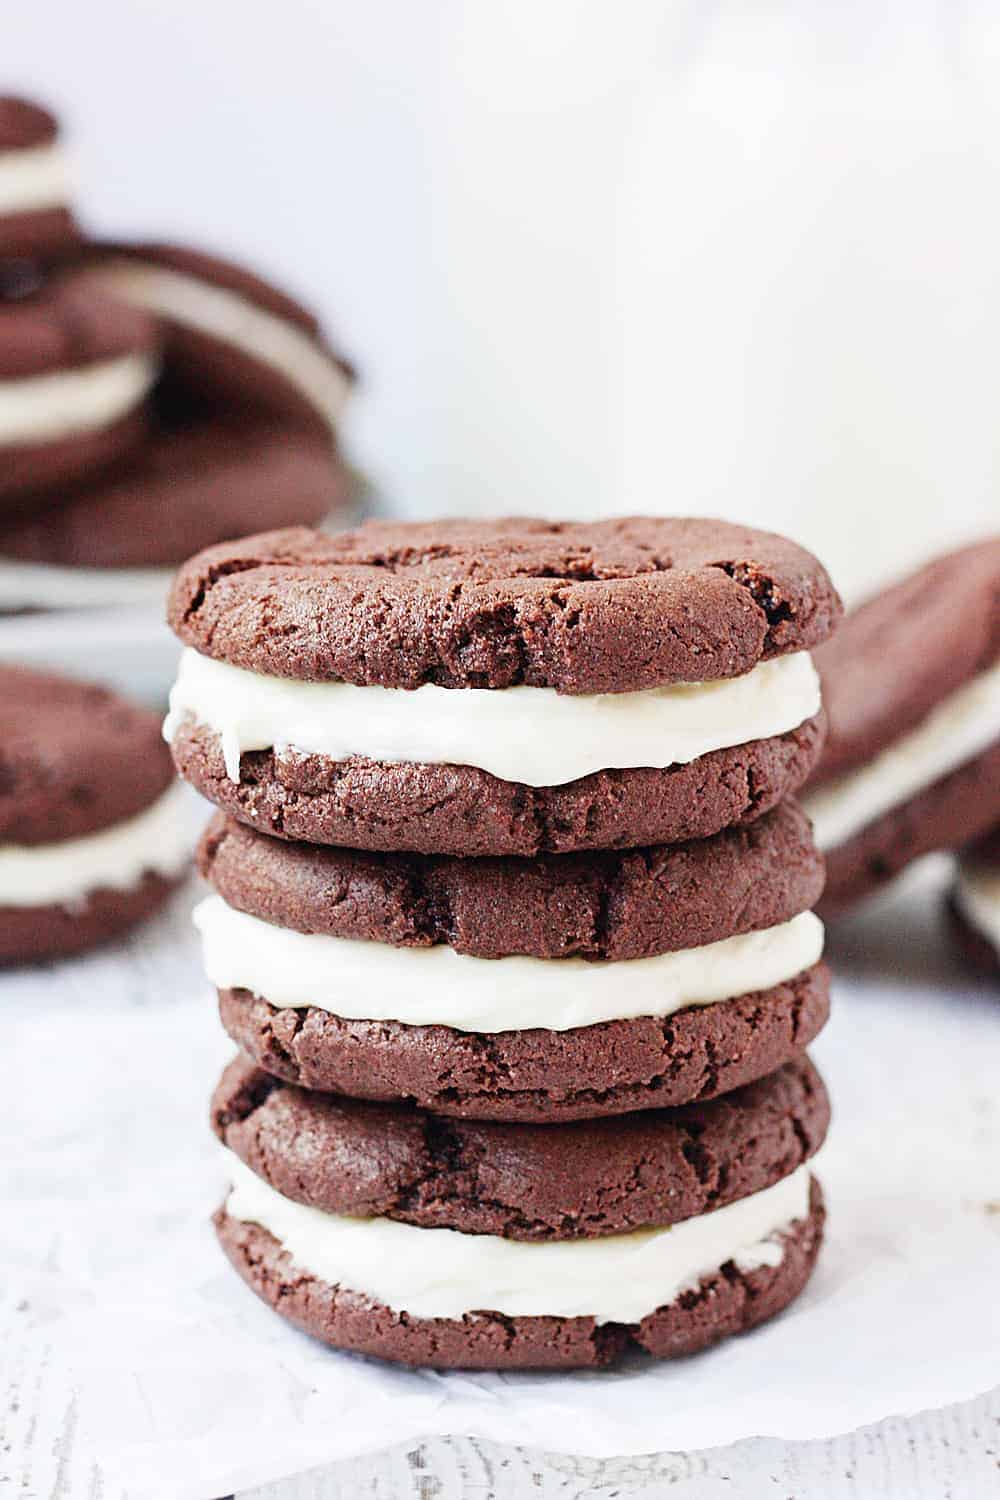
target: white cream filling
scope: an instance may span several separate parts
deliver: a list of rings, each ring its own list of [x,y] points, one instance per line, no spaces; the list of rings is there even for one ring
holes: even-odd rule
[[[24,908],[80,903],[95,889],[133,890],[147,872],[171,879],[179,875],[190,858],[193,840],[186,804],[189,795],[181,783],[174,783],[155,803],[130,819],[80,838],[31,846],[0,844],[0,906]]]
[[[382,761],[454,764],[478,767],[502,779],[537,786],[559,785],[606,768],[662,767],[688,763],[709,752],[788,732],[819,712],[820,682],[807,652],[764,661],[743,676],[702,683],[683,683],[623,694],[565,695],[544,687],[519,686],[501,690],[443,688],[430,684],[408,690],[330,682],[304,682],[259,674],[211,659],[189,648],[183,652],[164,733],[171,738],[187,714],[219,735],[229,778],[238,782],[241,753],[265,749],[320,754],[338,761],[359,755]]]
[[[510,1316],[594,1317],[599,1322],[634,1323],[671,1302],[729,1261],[745,1272],[780,1265],[784,1255],[782,1236],[809,1213],[810,1171],[805,1164],[774,1185],[714,1211],[668,1227],[645,1228],[599,1238],[558,1242],[523,1242],[447,1229],[426,1229],[380,1217],[356,1218],[336,1215],[286,1199],[228,1152],[233,1184],[225,1209],[232,1218],[262,1226],[282,1244],[296,1267],[325,1282],[363,1293],[395,1310],[420,1318],[460,1318],[467,1312],[491,1311]]]
[[[78,369],[69,369],[12,380],[0,380],[0,445],[15,446],[56,440],[108,427],[139,405],[155,382],[159,362],[151,355],[135,353],[113,359],[94,362]]]
[[[971,680],[937,706],[915,730],[899,739],[868,763],[822,787],[804,799],[804,808],[812,820],[817,844],[823,851],[838,847],[880,817],[989,748],[1000,735],[1000,662]]]
[[[960,862],[954,890],[954,898],[961,913],[970,926],[988,940],[1000,956],[1000,869],[976,864],[969,860]]]
[[[54,143],[29,148],[0,152],[0,215],[11,215],[63,207],[68,200],[70,187],[67,158],[63,148]]]
[[[174,568],[120,568],[74,567],[0,559],[0,610],[86,608],[114,605],[157,604],[162,610],[174,572]]]
[[[689,950],[624,961],[589,961],[577,958],[543,959],[521,956],[487,959],[459,953],[446,944],[417,948],[297,932],[236,910],[215,894],[198,905],[193,918],[201,934],[208,977],[219,989],[244,988],[279,1008],[317,1007],[347,1019],[389,1020],[411,1025],[441,1025],[468,1032],[490,1033],[539,1027],[554,1032],[615,1020],[669,1015],[689,1006],[704,1006],[780,984],[809,968],[822,956],[823,926],[814,913],[805,912],[778,926],[732,937]]]
[[[293,322],[262,309],[246,297],[202,279],[151,263],[122,258],[102,264],[96,273],[122,297],[169,320],[224,342],[281,374],[335,428],[351,386],[350,379],[329,353]]]

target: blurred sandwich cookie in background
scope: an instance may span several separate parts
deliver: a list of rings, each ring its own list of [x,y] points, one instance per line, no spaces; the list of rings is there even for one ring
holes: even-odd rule
[[[43,498],[125,457],[143,438],[147,420],[147,399],[159,372],[157,324],[149,315],[106,294],[89,279],[69,275],[39,284],[19,266],[0,272],[0,514],[36,509]]]
[[[319,323],[302,305],[250,270],[197,249],[161,244],[89,246],[86,261],[98,280],[126,300],[163,320],[167,340],[166,371],[171,394],[181,403],[207,404],[230,411],[257,412],[293,425],[303,425],[335,443],[338,422],[353,381],[352,368],[325,341]]]
[[[827,886],[819,909],[824,916],[834,915],[877,890],[917,858],[932,851],[956,849],[1000,822],[1000,537],[994,537],[939,558],[849,614],[834,637],[815,652],[828,722],[828,738],[803,800],[827,863]]]
[[[79,234],[70,206],[70,176],[56,118],[39,104],[14,96],[0,96],[0,261],[14,259],[45,260],[62,255],[76,243]]]
[[[305,431],[290,432],[270,420],[241,421],[232,413],[176,427],[160,425],[143,447],[113,474],[69,490],[59,505],[0,524],[0,610],[67,608],[150,602],[161,608],[173,570],[190,552],[246,530],[304,521],[316,523],[348,509],[352,482],[346,469],[324,441]]]
[[[95,685],[9,665],[0,665],[0,717],[4,730],[0,753],[0,964],[31,961],[79,952],[114,938],[156,910],[185,873],[191,853],[190,818],[184,791],[174,780],[156,716]]]

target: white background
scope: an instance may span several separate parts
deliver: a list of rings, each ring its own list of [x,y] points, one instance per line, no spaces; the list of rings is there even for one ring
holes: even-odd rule
[[[281,0],[34,0],[7,19],[3,61],[7,87],[38,90],[66,113],[77,152],[83,210],[95,229],[184,238],[241,255],[314,301],[363,369],[365,386],[351,419],[351,445],[395,508],[410,513],[535,509],[559,515],[638,510],[707,511],[786,528],[819,548],[848,592],[997,520],[1000,204],[1000,14],[990,5],[762,5],[586,0]]]

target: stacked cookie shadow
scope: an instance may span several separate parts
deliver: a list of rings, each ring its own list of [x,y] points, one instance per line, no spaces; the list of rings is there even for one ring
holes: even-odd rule
[[[776,1314],[805,1286],[821,1242],[823,1201],[809,1164],[827,1129],[828,1098],[804,1050],[827,1019],[829,986],[815,904],[824,876],[805,816],[789,797],[813,767],[821,744],[819,685],[808,654],[834,627],[841,606],[820,564],[783,539],[715,522],[634,519],[583,526],[530,521],[367,526],[333,538],[293,529],[207,550],[182,567],[171,594],[170,621],[185,647],[167,726],[178,772],[219,806],[198,854],[212,892],[195,913],[224,1026],[241,1048],[213,1097],[213,1123],[227,1150],[232,1189],[215,1222],[227,1255],[250,1287],[295,1324],[339,1347],[418,1364],[482,1368],[603,1366],[635,1347],[663,1357],[693,1352]]]
[[[267,282],[230,262],[177,246],[94,243],[83,234],[69,204],[69,174],[55,120],[46,110],[22,100],[0,97],[0,611],[161,600],[168,574],[192,549],[268,526],[321,521],[348,508],[351,484],[337,449],[337,421],[352,379],[349,367],[329,348],[313,315]]]

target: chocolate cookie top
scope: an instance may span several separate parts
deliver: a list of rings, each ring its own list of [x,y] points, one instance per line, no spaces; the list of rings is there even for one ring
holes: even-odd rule
[[[348,501],[349,475],[326,443],[265,421],[239,422],[215,417],[190,426],[157,432],[131,461],[117,468],[114,474],[61,492],[58,507],[0,524],[0,557],[61,566],[116,568],[177,565],[197,545],[210,545],[245,528],[288,521],[318,521]]]
[[[421,947],[444,942],[462,953],[489,958],[519,953],[544,958],[630,959],[695,947],[784,922],[815,904],[823,888],[823,861],[813,845],[808,819],[794,803],[788,801],[750,826],[727,829],[710,839],[624,852],[481,858],[374,853],[274,840],[216,814],[202,838],[197,860],[202,873],[231,906],[295,931]]]
[[[1000,654],[1000,540],[999,536],[940,557],[850,613],[833,638],[817,651],[815,659],[822,680],[823,700],[828,718],[828,734],[822,757],[809,785],[817,785],[862,764],[916,727],[941,701],[995,662]]]
[[[0,842],[34,845],[81,837],[136,815],[165,791],[173,778],[170,757],[161,737],[159,717],[96,685],[0,663]]]
[[[303,530],[281,531],[204,551],[181,568],[171,595],[168,619],[181,640],[204,653],[242,667],[282,677],[410,688],[429,682],[448,688],[535,685],[575,694],[614,692],[742,675],[762,659],[813,646],[826,638],[840,614],[841,604],[822,566],[809,554],[783,538],[713,520],[632,518],[584,524],[523,519],[369,524],[334,537]]]
[[[444,1119],[406,1106],[371,1104],[285,1085],[239,1057],[227,1067],[212,1099],[212,1125],[222,1141],[282,1195],[336,1214],[388,1217],[424,1227],[445,1227],[524,1240],[588,1238],[685,1220],[761,1190],[790,1174],[820,1147],[827,1131],[830,1105],[822,1082],[807,1058],[790,1063],[768,1077],[710,1102],[612,1119],[539,1126]]]
[[[85,277],[71,276],[50,280],[20,296],[0,298],[0,382],[70,369],[135,353],[154,352],[158,338],[154,320],[146,314],[107,295]]]
[[[20,97],[5,95],[0,97],[0,152],[20,150],[46,145],[54,141],[58,133],[57,122],[53,114],[39,104]]]

